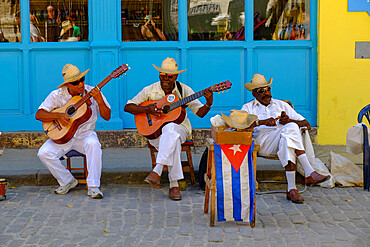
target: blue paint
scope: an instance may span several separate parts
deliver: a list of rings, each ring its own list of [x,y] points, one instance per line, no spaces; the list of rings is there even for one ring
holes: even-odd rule
[[[370,0],[348,0],[348,11],[351,12],[367,12],[370,16]]]
[[[159,66],[165,57],[174,57],[179,64],[179,68],[188,70],[179,76],[179,80],[189,85],[197,92],[207,87],[229,79],[233,85],[229,91],[221,94],[214,93],[214,105],[208,115],[201,119],[189,111],[188,115],[194,128],[210,128],[209,118],[221,112],[227,113],[232,109],[239,109],[253,97],[244,87],[245,83],[250,81],[254,73],[263,73],[267,77],[273,77],[273,97],[289,99],[294,103],[297,111],[308,119],[312,126],[316,126],[317,116],[317,1],[311,1],[311,40],[297,41],[253,41],[253,0],[245,0],[246,24],[246,41],[229,41],[225,42],[213,41],[187,41],[187,1],[179,1],[179,41],[155,42],[121,42],[121,0],[107,0],[103,1],[89,1],[89,42],[31,43],[29,39],[29,4],[21,4],[22,41],[18,43],[0,43],[0,72],[2,76],[0,98],[0,131],[42,131],[41,122],[35,120],[35,112],[46,96],[62,82],[61,68],[67,63],[75,64],[82,70],[91,68],[86,77],[86,83],[95,86],[120,64],[127,63],[131,68],[123,78],[111,80],[102,90],[112,107],[112,118],[109,122],[99,119],[95,128],[102,130],[110,130],[126,128],[135,128],[134,117],[122,111],[126,102],[134,96],[145,86],[158,80],[158,73],[151,64]],[[200,97],[201,102],[205,103],[204,97]]]

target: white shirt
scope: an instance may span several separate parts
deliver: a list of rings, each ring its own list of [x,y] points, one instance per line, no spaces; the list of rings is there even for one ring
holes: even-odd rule
[[[162,89],[161,86],[160,81],[157,82],[152,84],[146,87],[141,91],[132,99],[127,101],[127,104],[132,103],[138,105],[139,105],[144,102],[150,100],[158,100],[162,99],[165,95],[165,93]],[[194,94],[194,91],[188,86],[180,82],[180,84],[182,88],[182,97],[175,83],[175,87],[172,93],[176,94],[180,99],[184,98],[193,94]],[[196,99],[186,104],[193,112],[195,115],[197,112],[203,105],[198,99]],[[181,124],[182,125],[189,131],[189,136],[192,132],[192,128],[189,120],[186,115],[185,119],[184,120]]]
[[[251,114],[257,115],[259,120],[263,120],[267,119],[271,117],[276,118],[281,115],[281,112],[285,110],[286,114],[290,119],[300,121],[306,119],[302,115],[298,114],[289,104],[281,100],[271,99],[269,106],[265,106],[255,99],[245,104],[244,104],[241,110],[244,110]],[[255,127],[255,130],[252,137],[255,137],[262,133],[269,131],[273,129],[276,129],[283,126],[277,120],[277,126],[267,126],[263,125]]]
[[[67,87],[63,86],[63,87],[56,90],[52,91],[42,103],[38,109],[43,109],[49,112],[57,108],[63,107],[72,97],[69,93]],[[90,106],[92,113],[91,117],[84,123],[79,126],[74,136],[74,138],[78,139],[82,139],[94,132],[96,122],[98,117],[99,109],[98,103],[91,97],[90,100],[92,104]],[[85,84],[85,89],[87,92],[91,91],[94,87]],[[102,94],[103,99],[108,108],[110,108],[110,106],[106,99],[104,95]]]

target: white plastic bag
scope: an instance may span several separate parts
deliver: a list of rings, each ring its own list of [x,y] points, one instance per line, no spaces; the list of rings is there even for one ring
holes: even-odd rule
[[[302,135],[303,143],[308,160],[312,166],[314,170],[318,172],[320,174],[326,176],[326,175],[330,175],[330,179],[324,182],[317,184],[320,186],[324,188],[331,188],[335,187],[335,181],[333,177],[330,173],[328,169],[325,165],[319,158],[315,158],[314,150],[312,144],[308,131],[309,130],[305,130]],[[302,166],[297,159],[297,170],[301,175],[305,176],[304,170]]]
[[[346,151],[351,154],[355,154],[353,155],[359,154],[363,152],[363,130],[362,123],[359,123],[355,125],[350,127],[347,132]],[[368,129],[369,137],[370,135],[370,130]]]
[[[215,116],[210,118],[210,121],[213,126],[218,127],[223,126],[227,126],[227,124],[223,119],[221,115],[215,115]]]
[[[335,153],[331,151],[330,152],[331,172],[336,182],[336,184],[342,187],[357,186],[363,186],[363,172],[361,168],[356,165],[351,161],[341,155]]]

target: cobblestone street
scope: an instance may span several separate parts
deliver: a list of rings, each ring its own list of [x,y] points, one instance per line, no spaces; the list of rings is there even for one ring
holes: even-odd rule
[[[353,188],[345,188],[323,189],[319,187],[310,187],[302,194],[306,202],[300,205],[289,202],[282,193],[257,195],[256,227],[252,229],[249,224],[232,222],[217,222],[215,227],[209,227],[209,215],[203,214],[204,192],[195,187],[182,192],[183,200],[175,202],[168,199],[168,189],[167,185],[160,189],[152,188],[146,185],[103,185],[104,200],[94,200],[87,196],[85,187],[81,185],[66,195],[57,195],[52,192],[53,187],[45,186],[24,186],[8,190],[8,199],[0,202],[0,246],[7,246],[310,246],[370,246],[370,194],[359,187]],[[283,190],[287,185],[260,183],[260,190]]]

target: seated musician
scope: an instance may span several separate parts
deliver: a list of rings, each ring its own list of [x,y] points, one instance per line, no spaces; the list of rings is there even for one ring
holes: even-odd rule
[[[181,196],[178,185],[178,180],[184,179],[180,157],[181,151],[181,144],[185,142],[192,132],[192,130],[189,119],[186,116],[184,120],[180,125],[172,122],[165,125],[162,129],[162,134],[157,138],[148,141],[159,151],[156,160],[157,164],[151,173],[146,177],[145,181],[150,184],[155,185],[159,182],[164,164],[168,166],[170,186],[169,193],[170,200],[181,200]],[[177,95],[180,99],[188,96],[194,94],[194,91],[188,86],[182,83],[176,81],[179,74],[186,70],[178,70],[176,61],[172,58],[166,58],[162,63],[161,67],[154,66],[159,72],[159,81],[146,87],[136,95],[133,99],[128,101],[124,109],[124,111],[134,114],[149,113],[159,117],[162,113],[162,109],[158,109],[155,103],[145,106],[138,106],[142,103],[149,100],[160,100],[168,94],[173,93]],[[198,99],[196,99],[186,104],[196,115],[202,118],[207,114],[211,107],[213,102],[213,92],[206,88],[204,96],[207,102],[204,106]]]
[[[63,144],[58,144],[50,139],[46,141],[38,151],[38,156],[43,163],[57,180],[60,186],[54,192],[58,194],[66,194],[72,188],[76,186],[78,182],[73,176],[70,171],[63,166],[59,158],[71,150],[75,150],[86,155],[87,160],[88,178],[87,176],[88,195],[95,199],[99,199],[103,198],[103,193],[99,190],[102,165],[102,153],[101,146],[94,128],[99,114],[103,119],[108,121],[111,116],[110,106],[104,96],[97,87],[93,87],[85,84],[85,76],[89,69],[81,73],[77,66],[70,64],[66,64],[63,68],[62,72],[64,81],[61,85],[59,85],[57,90],[52,91],[41,105],[36,113],[36,119],[45,122],[50,122],[56,120],[63,126],[69,126],[70,122],[69,115],[65,113],[51,112],[52,110],[63,107],[73,96],[83,96],[89,91],[91,95],[90,101],[91,103],[90,107],[92,111],[91,117],[85,122],[80,125],[71,140]]]
[[[297,190],[295,180],[296,156],[303,167],[305,172],[305,183],[311,185],[316,184],[327,180],[330,176],[324,176],[316,172],[308,161],[302,141],[302,136],[300,127],[307,127],[309,130],[311,127],[308,121],[294,110],[287,102],[271,98],[271,89],[272,77],[268,83],[263,75],[255,74],[250,83],[245,84],[246,89],[251,91],[255,99],[243,105],[242,109],[250,113],[258,116],[258,120],[251,126],[256,128],[253,136],[260,145],[260,149],[259,154],[264,155],[277,155],[286,172],[288,187],[286,194],[287,199],[295,203],[303,203],[304,200]]]

